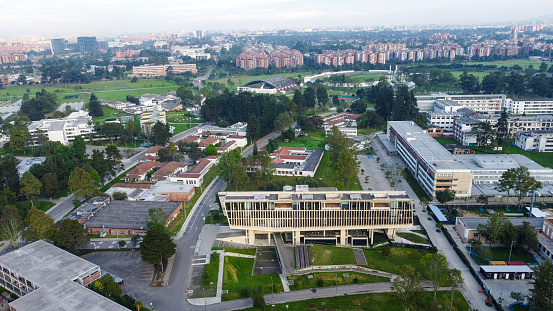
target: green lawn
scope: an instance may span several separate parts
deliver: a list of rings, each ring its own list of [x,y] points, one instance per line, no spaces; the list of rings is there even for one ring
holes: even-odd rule
[[[459,145],[460,143],[453,138],[437,137],[434,138],[434,139],[443,146],[447,145],[448,144],[452,144]]]
[[[297,137],[290,142],[278,141],[279,146],[286,147],[303,147],[307,149],[320,149],[324,150],[325,144],[326,143],[325,132],[324,130],[319,130],[311,133],[310,138],[309,136],[303,137]]]
[[[0,100],[4,100],[21,99],[28,88],[32,96],[43,88],[47,91],[56,93],[60,102],[88,101],[90,92],[94,92],[99,99],[104,99],[108,101],[125,100],[127,95],[138,97],[145,93],[150,93],[159,94],[177,90],[178,86],[175,82],[163,80],[145,80],[141,79],[136,83],[130,83],[130,80],[99,81],[86,84],[74,84],[70,86],[51,86],[39,85],[17,86],[8,86],[4,89],[0,90]],[[67,96],[77,96],[79,98],[63,100]]]
[[[397,233],[398,236],[402,238],[406,239],[415,243],[426,244],[430,243],[429,242],[428,240],[415,234],[411,233]]]
[[[492,261],[508,261],[509,257],[510,247],[491,247],[490,249],[492,254],[490,258],[485,258],[477,254],[475,256],[478,261],[482,263],[487,264],[489,260]],[[535,259],[526,251],[524,249],[520,249],[514,248],[511,255],[511,261],[522,261],[526,263],[534,263]]]
[[[381,74],[361,74],[357,75],[349,75],[349,77],[356,82],[360,83],[361,82],[367,82],[368,79],[372,79],[374,81],[379,81],[380,77],[384,76],[388,76],[387,75]]]
[[[196,126],[200,123],[202,123],[198,121],[194,121],[196,122],[188,124],[183,124],[169,123],[169,125],[175,127],[173,134],[174,135],[178,134],[184,131]]]
[[[278,311],[324,311],[337,310],[360,311],[405,311],[401,303],[401,299],[394,293],[379,293],[377,294],[368,294],[340,296],[325,298],[313,299],[295,302],[290,302],[283,304],[278,304],[273,307],[267,309]],[[423,311],[428,309],[432,302],[433,298],[433,292],[427,292],[422,302],[416,306],[410,306],[410,311]],[[468,304],[461,294],[457,293],[454,297],[454,310],[471,310]],[[437,292],[437,301],[440,306],[448,305],[444,310],[449,310],[449,304],[447,304],[450,296],[450,292]],[[259,309],[249,308],[244,310],[252,311]]]
[[[96,123],[105,121],[106,119],[117,118],[119,119],[122,116],[130,116],[130,114],[122,112],[122,111],[104,105],[102,108],[104,115],[100,117],[93,117],[93,123]]]
[[[418,182],[412,175],[409,171],[408,169],[404,169],[403,174],[404,178],[420,200],[424,198],[431,200],[423,189]]]
[[[540,61],[536,61],[525,59],[515,59],[511,60],[492,61],[484,62],[466,62],[462,64],[467,65],[496,65],[499,69],[499,67],[504,66],[510,67],[516,65],[518,65],[525,69],[530,65],[534,65],[532,66],[536,69],[538,69],[542,62]],[[553,64],[553,63],[549,62],[545,62],[549,65]]]
[[[217,286],[219,269],[220,255],[219,253],[212,253],[211,256],[210,262],[207,266],[206,264],[205,267],[203,279],[203,286],[207,288],[208,287],[215,287]]]
[[[327,152],[325,152],[317,170],[315,174],[315,178],[319,180],[318,181],[321,187],[336,187],[338,190],[362,190],[360,183],[358,178],[354,178],[350,183],[348,189],[344,185],[342,181],[337,176],[335,164],[330,161],[330,154]]]
[[[330,287],[338,285],[347,285],[361,283],[367,283],[390,282],[389,278],[355,272],[347,272],[339,271],[338,273],[332,272],[324,272],[312,273],[313,278],[309,280],[308,275],[289,276],[288,279],[294,281],[294,285],[289,287],[292,290],[299,290],[320,287],[317,283],[317,279],[322,279],[324,283],[322,287]],[[350,277],[344,277],[343,273],[348,273]]]
[[[269,274],[256,276],[252,276],[254,258],[225,257],[223,283],[223,290],[229,290],[228,294],[224,294],[221,299],[225,301],[242,298],[240,294],[243,289],[247,290],[251,293],[254,288],[262,285],[264,294],[270,294],[273,288],[275,293],[282,292],[283,290],[282,283],[278,274]]]
[[[37,200],[36,199],[33,203],[36,208],[45,212],[55,205],[55,203],[47,201]],[[21,203],[17,203],[16,206],[22,217],[24,220],[27,216],[28,211],[30,210],[32,206],[31,202],[25,202]]]
[[[352,249],[350,248],[329,246],[319,245],[308,245],[310,262],[313,265],[335,265],[356,264],[356,260]]]
[[[391,254],[387,256],[382,255],[382,248],[380,247],[375,249],[363,249],[368,263],[368,268],[391,273],[398,274],[404,265],[408,264],[415,268],[418,272],[422,274],[423,268],[419,261],[427,254],[431,251],[407,248],[393,247],[391,249]]]

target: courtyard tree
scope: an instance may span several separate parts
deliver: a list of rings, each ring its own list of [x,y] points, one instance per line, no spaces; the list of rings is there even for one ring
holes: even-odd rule
[[[33,200],[37,198],[40,193],[42,187],[42,183],[30,172],[26,171],[23,175],[21,179],[20,186],[20,192],[25,198],[30,199],[33,207]]]
[[[542,188],[542,183],[531,176],[529,171],[527,167],[523,166],[520,166],[515,169],[515,178],[514,191],[517,197],[518,206],[520,210],[523,197],[534,190],[538,190]]]
[[[514,190],[516,182],[516,178],[517,178],[515,169],[509,169],[502,173],[502,174],[500,179],[498,183],[495,187],[494,189],[500,192],[506,192],[507,194],[507,204],[509,204],[510,194],[511,191]]]
[[[156,145],[165,146],[170,140],[172,136],[170,132],[170,128],[168,124],[165,124],[159,121],[158,121],[152,126],[149,137],[149,141],[154,145]]]
[[[455,200],[456,191],[454,190],[446,189],[444,190],[438,191],[437,190],[435,195],[437,200],[442,204],[447,205],[447,203]]]
[[[117,297],[121,296],[122,292],[120,285],[115,282],[112,276],[108,273],[95,281],[92,287],[95,291],[102,295],[106,297]]]
[[[534,269],[533,278],[531,283],[534,287],[530,289],[530,294],[528,298],[528,302],[530,306],[531,310],[542,311],[553,310],[553,264],[550,258],[547,258],[546,261],[539,265]]]
[[[2,217],[0,221],[2,236],[9,241],[12,245],[14,249],[19,247],[19,241],[21,237],[23,226],[18,210],[12,205],[8,205],[3,208],[2,213]]]
[[[249,180],[245,168],[242,163],[242,158],[239,151],[235,149],[230,152],[223,153],[219,160],[219,163],[216,165],[215,170],[220,177],[228,183],[236,186],[247,183]]]
[[[43,191],[46,196],[51,197],[55,194],[56,194],[59,189],[59,185],[58,178],[56,173],[46,173],[42,178]]]
[[[434,296],[433,300],[436,304],[436,296],[437,292],[445,283],[448,280],[449,274],[447,259],[442,255],[438,253],[429,253],[424,256],[421,260],[421,264],[424,268],[425,277],[431,281],[433,286]]]
[[[86,198],[93,194],[97,190],[97,186],[88,172],[81,168],[77,168],[71,173],[68,184],[70,188],[77,197],[82,197]]]
[[[345,149],[340,152],[336,164],[336,174],[343,183],[345,189],[348,189],[351,182],[357,178],[357,174],[359,169],[357,163],[351,150]]]
[[[416,309],[416,305],[421,302],[424,296],[424,291],[421,286],[420,277],[419,273],[410,265],[404,265],[399,274],[399,276],[394,279],[391,289],[397,295],[400,300],[405,311],[409,311],[411,308]]]
[[[486,236],[491,246],[492,243],[496,243],[500,242],[504,226],[509,221],[505,215],[501,212],[494,212],[489,218],[486,224],[480,224],[478,227],[478,232],[482,235]]]
[[[518,227],[516,241],[516,245],[519,247],[524,247],[527,251],[531,249],[537,252],[539,243],[537,235],[536,230],[529,222],[525,221]]]
[[[216,148],[213,144],[210,144],[205,148],[204,153],[206,156],[217,155],[218,153],[217,149]]]
[[[163,272],[164,270],[164,261],[165,261],[176,253],[176,245],[171,238],[169,234],[164,227],[158,226],[153,226],[147,230],[142,242],[140,244],[140,250],[141,258],[146,262],[153,265],[159,264]]]
[[[492,142],[495,137],[495,130],[490,122],[479,122],[472,125],[471,134],[475,136],[477,146],[482,147],[485,153],[488,148],[492,143]]]
[[[37,207],[33,207],[29,210],[27,218],[25,221],[26,226],[27,226],[25,234],[26,239],[31,242],[44,239],[51,239],[56,230],[54,219],[43,211],[36,208]]]
[[[86,244],[90,241],[90,238],[87,231],[81,223],[80,225],[79,220],[65,219],[60,222],[59,230],[55,231],[53,238],[54,244],[59,247],[69,252],[74,253],[76,252],[77,247]]]

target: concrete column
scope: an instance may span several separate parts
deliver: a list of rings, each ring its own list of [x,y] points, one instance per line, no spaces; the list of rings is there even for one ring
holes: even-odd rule
[[[340,245],[346,245],[347,239],[347,230],[343,229],[341,229],[340,232]]]
[[[389,228],[391,229],[386,229],[386,233],[389,238],[391,238],[395,235],[396,231],[396,229],[394,228]]]
[[[247,241],[249,245],[254,245],[255,241],[255,231],[253,230],[249,230],[247,231],[248,233],[248,241]]]
[[[300,243],[300,231],[293,231],[293,244],[295,245],[299,245]]]
[[[374,229],[370,229],[369,232],[370,245],[371,244],[375,243],[374,242]]]
[[[267,235],[268,239],[267,237],[269,247],[271,244],[271,233],[268,233]]]

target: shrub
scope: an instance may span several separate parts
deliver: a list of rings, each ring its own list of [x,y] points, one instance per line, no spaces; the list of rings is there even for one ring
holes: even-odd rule
[[[322,279],[317,279],[317,286],[319,287],[323,287],[324,285],[324,280]]]
[[[243,298],[245,298],[250,297],[250,293],[248,289],[247,288],[243,288],[240,292],[240,296]]]
[[[354,285],[355,284],[358,284],[359,282],[359,280],[356,276],[353,280]]]
[[[114,200],[126,200],[128,196],[127,195],[125,192],[114,192],[112,196]]]
[[[391,253],[391,247],[389,245],[385,245],[387,246],[383,247],[382,251],[382,255],[386,257],[388,257]]]

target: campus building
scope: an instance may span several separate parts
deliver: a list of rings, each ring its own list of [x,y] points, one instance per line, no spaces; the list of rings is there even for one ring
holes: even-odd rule
[[[197,71],[196,64],[170,64],[168,65],[161,65],[153,66],[149,65],[137,66],[133,66],[133,75],[138,76],[154,77],[159,76],[166,76],[169,68],[174,74],[178,74],[187,72],[191,72],[196,75]]]
[[[518,133],[515,136],[515,145],[520,148],[524,150],[534,150],[540,152],[553,152],[553,131],[549,130],[550,131],[537,131]]]
[[[152,128],[157,122],[162,122],[160,123],[166,124],[166,113],[160,104],[157,104],[151,111],[147,111],[143,113],[140,117],[140,124],[141,128],[145,133],[149,133]]]
[[[297,244],[320,243],[342,245],[352,245],[367,246],[373,242],[374,232],[381,232],[390,237],[394,235],[397,229],[411,227],[413,223],[414,212],[413,203],[404,191],[341,191],[325,189],[310,189],[304,185],[293,186],[285,186],[283,191],[223,192],[219,192],[218,195],[224,214],[227,218],[231,229],[245,230],[245,243],[254,245],[256,239],[267,240],[270,244],[271,234],[280,235],[286,243]]]
[[[553,115],[553,98],[538,98],[536,99],[513,99],[508,101],[507,111],[511,114],[522,115],[522,114],[531,115]]]
[[[35,145],[39,145],[39,136],[42,134],[51,141],[57,141],[65,145],[67,145],[74,140],[76,136],[81,136],[85,139],[94,134],[95,132],[94,126],[92,122],[92,117],[88,115],[88,112],[81,110],[77,112],[73,112],[65,118],[61,119],[44,119],[37,121],[33,121],[28,127],[29,132],[32,136],[32,140]]]
[[[479,113],[491,114],[500,113],[502,108],[507,106],[506,105],[507,100],[506,95],[500,94],[465,95],[453,95],[442,93],[433,93],[435,94],[428,95],[414,96],[417,100],[417,104],[420,112],[433,112],[436,101],[452,101],[465,107]]]
[[[300,87],[295,81],[289,78],[280,76],[276,76],[274,77],[270,77],[263,79],[252,81],[242,86],[237,87],[238,92],[247,92],[263,94],[282,94],[291,92],[299,89]]]
[[[101,311],[105,310],[122,311],[130,310],[94,292],[86,287],[101,277],[101,271],[99,266],[63,250],[42,240],[40,240],[0,256],[0,285],[20,297],[20,298],[10,303],[10,311],[63,310],[80,310]]]

